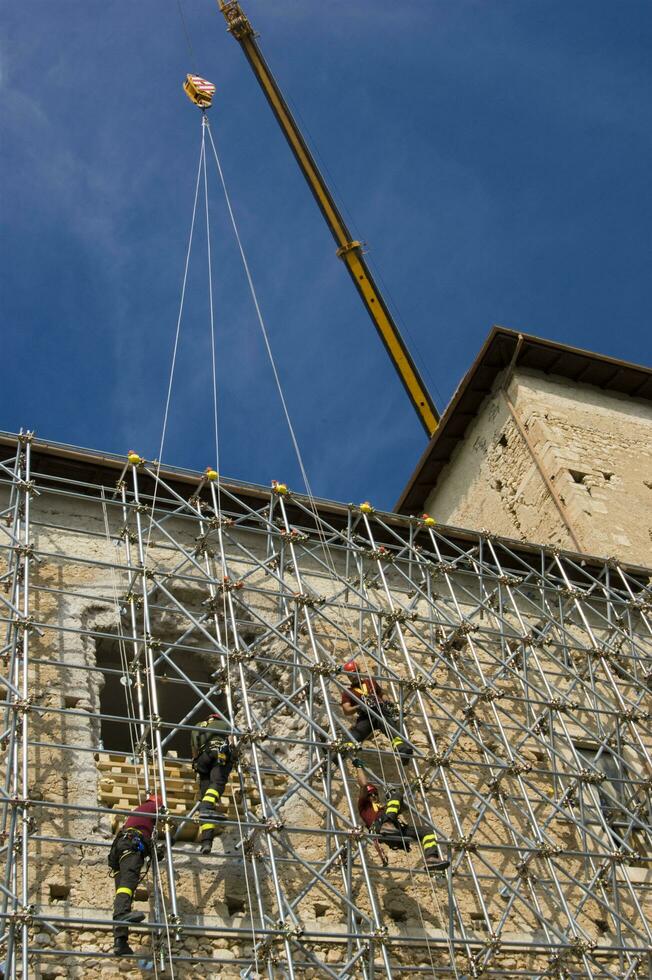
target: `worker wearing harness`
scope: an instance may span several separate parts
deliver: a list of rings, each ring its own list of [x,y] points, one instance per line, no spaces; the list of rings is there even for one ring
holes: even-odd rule
[[[355,723],[351,729],[351,733],[357,743],[361,743],[375,730],[380,730],[387,736],[404,765],[408,764],[413,754],[413,748],[406,743],[404,735],[399,726],[399,713],[396,704],[386,696],[381,686],[371,677],[363,678],[355,660],[344,663],[343,669],[351,680],[350,687],[341,693],[341,704],[346,717],[357,716]]]
[[[199,811],[202,822],[200,826],[201,854],[210,854],[218,821],[224,818],[217,809],[217,805],[224,792],[233,764],[233,754],[229,739],[231,726],[223,714],[213,713],[191,733],[191,751],[194,769],[200,780],[200,800]]]
[[[384,804],[379,803],[379,789],[371,782],[360,760],[354,758],[353,763],[356,768],[356,776],[360,792],[358,800],[358,809],[361,817],[371,834],[376,835],[381,843],[386,844],[391,850],[404,850],[409,852],[412,840],[420,843],[427,870],[434,873],[446,870],[450,866],[450,861],[442,859],[434,829],[424,826],[411,826],[398,819],[404,802],[399,793],[392,793]]]
[[[141,873],[146,860],[151,858],[152,850],[152,834],[163,798],[154,794],[149,794],[144,802],[134,809],[114,838],[108,857],[108,864],[114,876],[115,886],[115,895],[113,913],[113,921],[122,924],[114,926],[114,955],[119,956],[131,955],[133,951],[128,943],[128,923],[137,923],[145,920],[145,912],[131,912],[134,893],[141,878]]]

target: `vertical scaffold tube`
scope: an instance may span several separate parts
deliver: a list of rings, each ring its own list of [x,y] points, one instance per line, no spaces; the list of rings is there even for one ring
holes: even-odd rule
[[[163,751],[161,741],[160,718],[152,643],[152,632],[148,596],[148,583],[150,579],[142,523],[142,515],[146,509],[141,502],[139,494],[137,465],[131,464],[135,517],[137,533],[137,549],[142,587],[143,643],[145,654],[145,669],[149,700],[149,722],[157,771],[158,790],[162,799],[161,811],[164,817],[168,814],[168,804]],[[169,821],[164,819],[164,832],[166,844],[166,858],[170,903],[172,912],[169,921],[176,926],[179,922],[174,864],[172,853],[172,835]]]

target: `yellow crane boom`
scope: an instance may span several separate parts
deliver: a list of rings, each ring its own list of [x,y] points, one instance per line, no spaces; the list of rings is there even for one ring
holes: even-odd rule
[[[337,244],[337,254],[343,261],[394,365],[427,434],[432,437],[438,425],[439,415],[407,348],[365,261],[361,242],[353,240],[347,227],[258,46],[253,28],[237,0],[218,0],[219,6],[226,20],[228,30],[239,43],[275,115]]]

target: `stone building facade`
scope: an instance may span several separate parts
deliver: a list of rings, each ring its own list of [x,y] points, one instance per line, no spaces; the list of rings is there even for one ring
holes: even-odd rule
[[[649,688],[652,683],[652,609],[648,571],[613,560],[577,560],[572,554],[375,510],[313,501],[278,486],[269,489],[208,482],[195,474],[42,444],[28,435],[4,443],[0,487],[4,646],[1,828],[3,844],[2,955],[6,976],[54,977],[315,978],[434,976],[647,977],[652,933]],[[148,787],[165,793],[166,813],[158,832],[174,844],[135,896],[148,918],[131,936],[137,957],[117,961],[111,956],[111,884],[105,858],[115,829]],[[197,854],[196,786],[188,751],[189,730],[213,706],[227,707],[239,758],[230,780],[220,835],[209,858]],[[390,850],[365,832],[358,813],[355,754],[380,788],[403,795],[405,823],[433,828],[453,870],[442,878],[429,877],[418,844],[410,852]],[[395,724],[413,750],[409,765],[402,765],[382,732],[353,750],[340,702],[345,679],[340,666],[352,657],[390,693],[400,712]]]
[[[408,513],[427,512],[445,524],[468,528],[486,528],[497,534],[646,565],[652,564],[652,370],[496,328],[462,383],[396,509]]]

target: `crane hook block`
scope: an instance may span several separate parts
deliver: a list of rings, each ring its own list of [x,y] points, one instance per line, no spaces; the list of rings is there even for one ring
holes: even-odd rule
[[[190,100],[201,108],[205,109],[211,106],[213,96],[216,90],[215,85],[197,75],[188,74],[183,84],[183,89]]]

